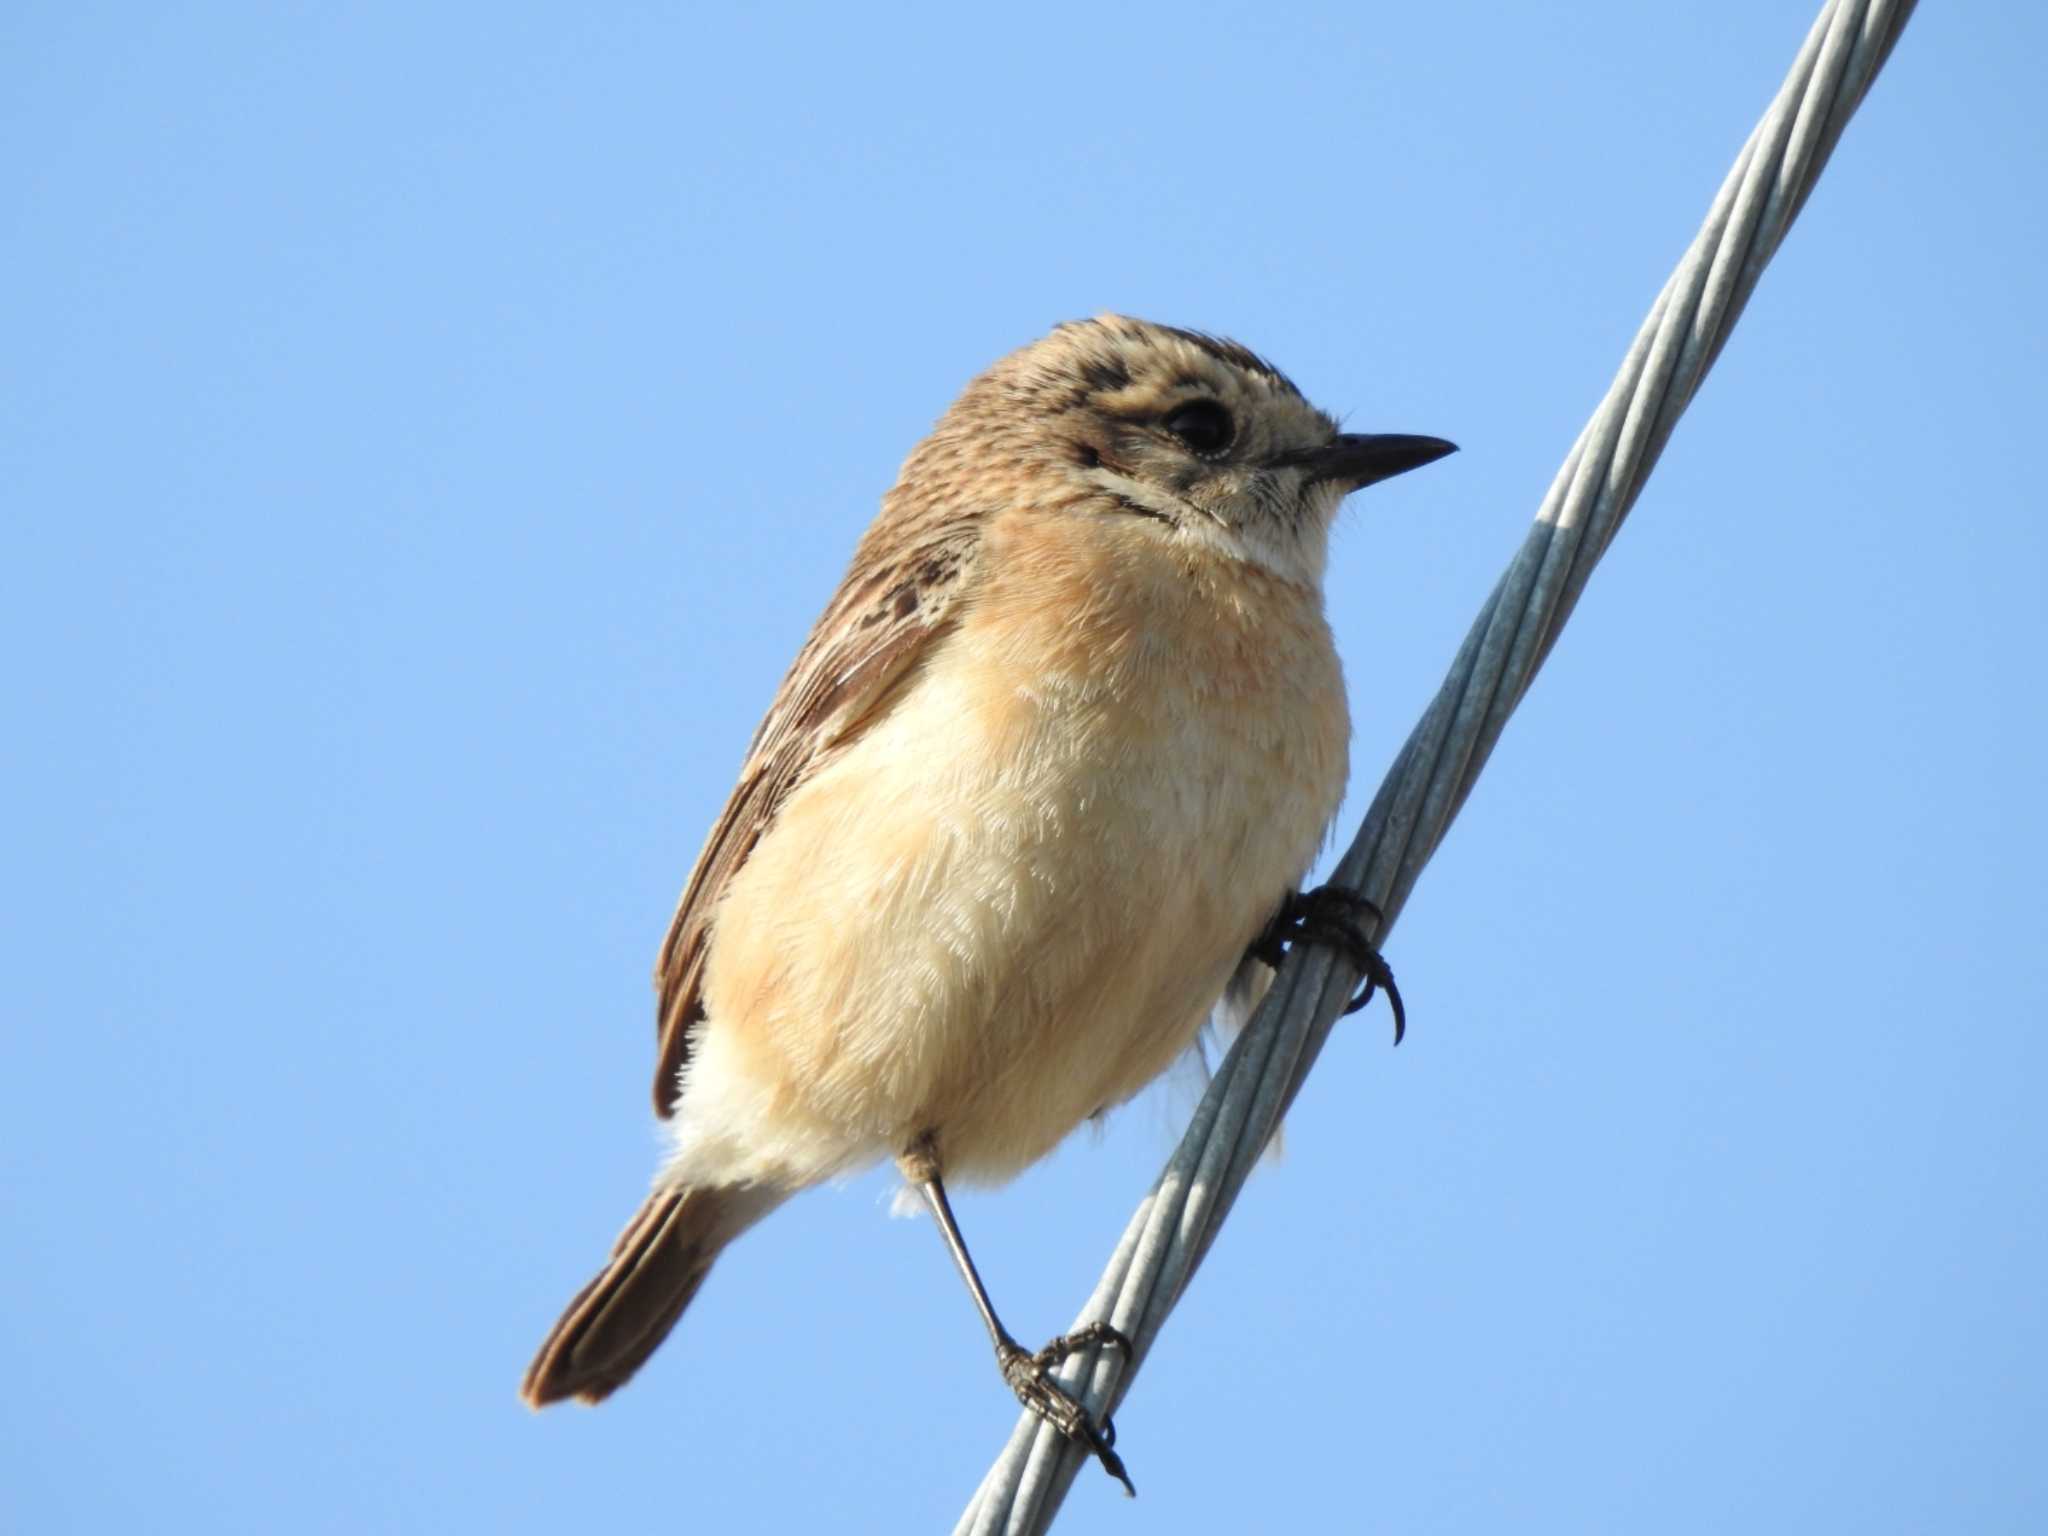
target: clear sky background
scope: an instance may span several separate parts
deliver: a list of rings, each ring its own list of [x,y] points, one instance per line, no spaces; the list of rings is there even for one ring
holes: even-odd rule
[[[1241,337],[1356,427],[1451,436],[1457,458],[1356,498],[1339,528],[1328,593],[1358,720],[1347,836],[1809,25],[1809,3],[1564,6],[687,7],[13,5],[0,20],[0,497],[5,499],[5,1071],[0,1073],[0,1524],[17,1531],[943,1530],[1013,1422],[978,1324],[927,1223],[888,1220],[881,1174],[800,1200],[734,1248],[645,1376],[603,1409],[528,1413],[514,1391],[531,1349],[633,1208],[652,1166],[650,965],[673,900],[762,709],[903,456],[971,374],[1061,319],[1112,308]],[[1908,32],[1389,944],[1413,1017],[1398,1053],[1378,1011],[1341,1030],[1119,1417],[1139,1502],[1088,1474],[1061,1530],[2036,1532],[2048,1527],[2048,1183],[2043,420],[2046,10],[1935,1]],[[1067,1324],[1172,1140],[1178,1108],[1157,1092],[961,1214],[1006,1314],[1034,1340]]]

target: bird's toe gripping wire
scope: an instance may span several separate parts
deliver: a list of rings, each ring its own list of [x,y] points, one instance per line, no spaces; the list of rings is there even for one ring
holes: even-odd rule
[[[1133,1354],[1129,1337],[1107,1323],[1096,1322],[1070,1334],[1058,1336],[1033,1354],[1010,1342],[998,1347],[998,1359],[1004,1378],[1023,1405],[1070,1440],[1086,1447],[1100,1462],[1106,1472],[1120,1482],[1128,1495],[1135,1497],[1135,1488],[1120,1457],[1114,1451],[1116,1432],[1112,1418],[1105,1413],[1099,1426],[1092,1421],[1081,1401],[1051,1379],[1051,1372],[1072,1355],[1101,1346],[1116,1347],[1128,1361]]]
[[[1405,1006],[1389,965],[1367,934],[1384,926],[1384,917],[1377,905],[1354,888],[1328,883],[1312,891],[1291,893],[1252,949],[1253,954],[1276,970],[1290,947],[1304,941],[1326,944],[1342,950],[1363,979],[1359,990],[1345,1008],[1346,1015],[1365,1008],[1377,991],[1384,991],[1394,1016],[1394,1044],[1399,1045],[1406,1032]]]

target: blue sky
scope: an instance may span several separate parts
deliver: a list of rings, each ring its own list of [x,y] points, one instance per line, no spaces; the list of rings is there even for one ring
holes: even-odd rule
[[[1347,835],[1812,19],[1806,4],[1639,5],[888,8],[14,6],[0,22],[0,470],[7,515],[4,989],[9,1070],[0,1076],[0,1523],[24,1531],[933,1529],[950,1523],[1012,1422],[977,1322],[927,1225],[889,1220],[881,1175],[801,1199],[736,1246],[645,1376],[602,1410],[525,1411],[514,1388],[539,1335],[602,1256],[651,1170],[649,965],[674,897],[761,710],[903,456],[971,373],[1063,318],[1114,308],[1243,338],[1356,427],[1447,435],[1459,457],[1356,498],[1339,530],[1328,592],[1358,719]],[[1390,942],[1412,1017],[1400,1052],[1377,1015],[1339,1033],[1119,1417],[1139,1502],[1085,1478],[1061,1530],[2038,1531],[2048,1516],[2044,769],[2043,287],[2041,8],[1922,8]],[[1175,1105],[1155,1093],[1008,1188],[958,1202],[1005,1314],[1033,1338],[1066,1324],[1173,1138]]]

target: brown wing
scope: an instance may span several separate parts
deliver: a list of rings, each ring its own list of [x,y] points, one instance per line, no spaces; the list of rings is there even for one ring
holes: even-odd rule
[[[978,517],[922,518],[924,526],[907,528],[889,519],[863,539],[847,576],[790,669],[751,744],[738,784],[703,847],[663,941],[655,973],[659,1043],[652,1095],[658,1115],[672,1116],[692,1031],[703,1016],[700,979],[719,899],[795,786],[859,734],[932,637],[948,622],[972,572],[982,524]]]

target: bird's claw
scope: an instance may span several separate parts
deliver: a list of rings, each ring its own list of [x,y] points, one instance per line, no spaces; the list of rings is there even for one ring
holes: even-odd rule
[[[1394,1044],[1400,1044],[1406,1032],[1405,1006],[1388,963],[1366,934],[1368,922],[1374,931],[1384,926],[1384,917],[1378,906],[1356,889],[1328,883],[1312,891],[1291,893],[1253,948],[1253,954],[1276,969],[1290,946],[1305,939],[1341,948],[1363,979],[1360,989],[1343,1010],[1347,1015],[1365,1008],[1377,991],[1385,991],[1394,1016]]]
[[[1051,1379],[1051,1372],[1072,1355],[1104,1345],[1118,1349],[1128,1362],[1133,1353],[1129,1338],[1109,1324],[1097,1322],[1067,1335],[1058,1336],[1034,1353],[1010,1343],[998,1349],[998,1359],[1005,1381],[1025,1407],[1064,1436],[1088,1449],[1133,1498],[1136,1490],[1120,1457],[1115,1452],[1116,1429],[1107,1413],[1098,1427],[1077,1398]]]

